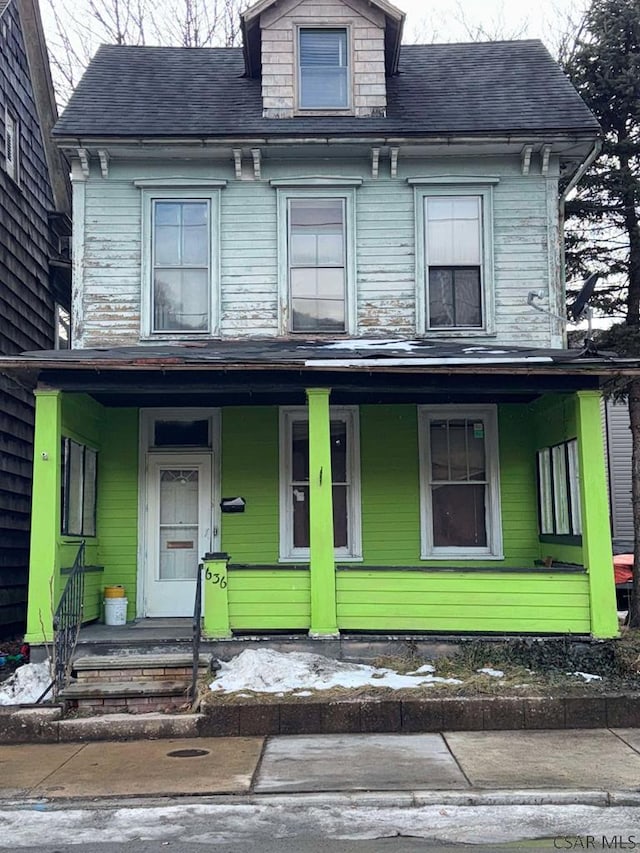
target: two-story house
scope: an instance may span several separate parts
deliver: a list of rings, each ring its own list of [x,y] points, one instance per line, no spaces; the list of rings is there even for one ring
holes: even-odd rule
[[[211,634],[283,631],[331,637],[339,632],[569,633],[607,637],[617,633],[600,409],[600,384],[620,363],[565,350],[559,177],[575,182],[597,150],[598,124],[539,41],[401,46],[403,14],[385,0],[261,0],[242,15],[242,49],[193,49],[109,46],[99,50],[54,130],[56,142],[73,163],[73,348],[65,352],[33,352],[5,366],[38,379],[29,640],[50,630],[48,593],[85,539],[88,564],[103,569],[88,576],[86,617],[97,616],[102,585],[125,585],[131,618],[187,616],[193,610],[197,564],[206,552],[227,552],[230,560]]]
[[[57,114],[37,0],[0,0],[0,354],[12,356],[25,350],[50,348],[64,343],[64,324],[68,322],[70,303],[70,273],[67,248],[70,224],[71,195],[67,164],[50,136]],[[34,401],[31,389],[0,372],[0,638],[24,631],[28,582],[32,460],[34,420]]]

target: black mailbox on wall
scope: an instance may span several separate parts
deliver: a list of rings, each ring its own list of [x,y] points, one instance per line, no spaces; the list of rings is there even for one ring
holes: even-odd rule
[[[245,511],[246,503],[245,499],[241,497],[231,497],[225,498],[223,497],[221,501],[221,512],[226,513],[241,513]]]

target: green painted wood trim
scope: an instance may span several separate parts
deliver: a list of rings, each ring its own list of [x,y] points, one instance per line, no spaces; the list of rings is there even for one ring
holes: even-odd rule
[[[336,609],[335,572],[333,525],[332,479],[330,432],[329,389],[306,389],[309,415],[309,468],[310,526],[311,636],[335,636],[338,632]]]
[[[203,604],[203,626],[205,636],[213,638],[223,638],[231,636],[228,595],[228,577],[227,573],[228,557],[220,554],[218,558],[204,559],[202,564]]]
[[[35,643],[50,642],[53,636],[52,617],[56,594],[55,585],[58,562],[57,542],[60,529],[61,447],[61,395],[59,391],[47,391],[35,390],[35,431],[32,499],[32,519],[28,603],[26,642]]]
[[[228,569],[230,572],[241,571],[272,571],[279,572],[294,571],[309,572],[309,564],[229,564]]]
[[[310,572],[290,571],[283,567],[273,567],[271,571],[262,570],[233,572],[229,572],[229,607],[231,631],[280,630],[308,631],[310,627]]]
[[[504,575],[513,574],[573,574],[577,573],[586,574],[585,567],[578,565],[565,565],[548,567],[544,566],[522,567],[511,567],[495,566],[491,567],[445,566],[405,566],[401,567],[373,566],[366,565],[366,571],[381,572],[418,572],[426,574],[435,573],[449,573],[458,574],[462,573],[475,574],[500,574]],[[336,572],[350,571],[355,572],[362,572],[364,567],[360,565],[336,565]]]
[[[576,395],[576,409],[581,487],[584,562],[588,570],[591,614],[591,632],[594,637],[604,638],[617,636],[619,632],[617,617],[606,475],[601,414],[601,394],[597,391],[578,391]]]

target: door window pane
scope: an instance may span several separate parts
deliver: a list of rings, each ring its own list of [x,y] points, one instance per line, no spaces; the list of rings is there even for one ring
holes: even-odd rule
[[[300,105],[301,109],[310,109],[325,108],[330,109],[345,108],[349,107],[347,37],[347,31],[343,29],[330,29],[326,28],[312,29],[300,29],[299,39]]]
[[[168,469],[160,471],[160,517],[159,532],[160,548],[159,577],[160,581],[195,579],[198,562],[198,552],[199,478],[197,469]]]

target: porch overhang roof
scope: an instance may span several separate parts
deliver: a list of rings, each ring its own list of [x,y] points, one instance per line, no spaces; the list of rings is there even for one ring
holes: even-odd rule
[[[11,375],[74,371],[124,371],[173,373],[211,371],[229,372],[292,371],[299,373],[393,373],[520,374],[592,375],[611,377],[615,375],[640,376],[640,359],[621,358],[612,353],[596,353],[583,349],[537,349],[462,341],[342,338],[334,339],[290,339],[234,339],[198,341],[176,344],[144,343],[134,346],[25,352],[18,356],[0,356],[0,371]]]

